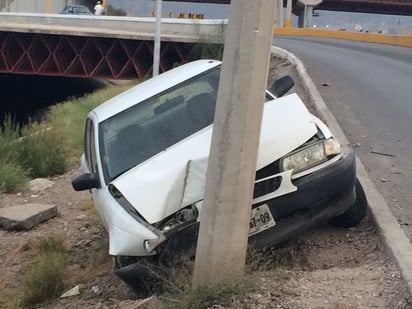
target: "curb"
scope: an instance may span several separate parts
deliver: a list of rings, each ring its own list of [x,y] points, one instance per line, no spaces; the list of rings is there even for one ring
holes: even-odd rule
[[[357,156],[356,160],[357,168],[357,175],[364,189],[367,196],[370,210],[373,219],[384,241],[388,252],[396,262],[403,278],[407,284],[411,296],[412,294],[412,245],[400,226],[383,197],[369,177],[363,164]],[[317,88],[310,77],[301,61],[293,54],[283,49],[272,46],[271,52],[290,61],[294,65],[303,84],[304,89],[307,91],[315,107],[321,116],[326,122],[331,130],[339,141],[343,144],[349,144],[348,140],[336,119],[327,107]]]

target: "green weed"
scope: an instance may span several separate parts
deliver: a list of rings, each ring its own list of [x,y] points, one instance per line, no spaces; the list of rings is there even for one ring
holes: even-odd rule
[[[32,267],[26,274],[24,284],[24,293],[22,299],[22,303],[26,305],[32,305],[38,303],[55,296],[64,289],[63,282],[66,264],[66,258],[64,254],[56,252],[50,252],[41,255]]]
[[[6,161],[0,158],[0,193],[15,193],[19,192],[24,191],[27,185],[28,180],[29,180],[27,171],[15,162],[11,161]]]
[[[0,158],[4,161],[8,162],[13,161],[11,162],[16,162],[16,153],[18,153],[21,146],[19,143],[20,129],[19,125],[14,122],[12,118],[8,115],[6,115],[5,119],[2,125],[0,125]]]
[[[51,234],[46,237],[40,238],[26,245],[35,252],[34,263],[32,266],[27,272],[24,279],[24,285],[23,294],[20,301],[23,306],[31,306],[40,302],[44,301],[57,295],[64,289],[64,279],[67,263],[67,251],[64,242],[64,236],[60,234]]]
[[[48,127],[46,123],[32,123],[23,128],[23,135],[21,140],[20,163],[28,170],[31,177],[45,177],[64,173],[68,166],[67,156],[62,143],[62,135],[65,134],[59,127]]]

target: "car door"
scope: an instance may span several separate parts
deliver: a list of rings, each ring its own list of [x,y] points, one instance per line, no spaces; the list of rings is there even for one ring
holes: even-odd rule
[[[88,118],[86,122],[85,133],[84,142],[85,140],[84,151],[84,170],[98,177],[100,185],[98,188],[94,188],[90,190],[91,197],[93,201],[99,216],[101,219],[105,227],[107,228],[107,223],[108,215],[107,208],[111,206],[109,204],[112,199],[110,195],[107,190],[107,186],[104,179],[101,167],[99,160],[100,154],[98,144],[98,129],[97,125],[93,119]]]

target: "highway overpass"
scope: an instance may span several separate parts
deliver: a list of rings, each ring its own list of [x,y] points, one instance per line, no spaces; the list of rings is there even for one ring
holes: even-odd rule
[[[0,73],[96,78],[127,79],[140,78],[151,75],[154,49],[155,18],[149,18],[98,16],[91,18],[87,16],[64,16],[56,14],[22,14],[0,13]],[[164,18],[162,22],[162,37],[160,65],[160,72],[168,70],[178,64],[201,58],[201,47],[216,49],[224,42],[225,20],[199,20]],[[387,36],[378,34],[339,32],[292,28],[275,28],[273,33],[281,35],[298,35],[331,37],[406,46],[412,46],[412,36]]]
[[[155,23],[153,18],[139,18],[106,16],[102,17],[74,16],[64,16],[56,14],[18,14],[0,13],[0,73],[80,77],[94,77],[118,79],[141,78],[152,74],[152,67],[154,44]],[[222,20],[198,20],[164,19],[162,25],[162,36],[160,70],[165,72],[177,64],[199,59],[202,45],[216,44],[221,45],[224,37],[223,32],[225,27]]]

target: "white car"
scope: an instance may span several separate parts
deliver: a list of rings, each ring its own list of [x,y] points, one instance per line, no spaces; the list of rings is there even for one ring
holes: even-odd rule
[[[153,273],[166,272],[171,260],[183,253],[194,253],[203,198],[206,173],[221,65],[220,61],[208,60],[199,60],[176,68],[144,82],[107,101],[90,112],[86,121],[85,146],[82,162],[84,173],[72,181],[75,190],[90,190],[91,196],[109,237],[109,254],[115,258],[116,273],[139,293],[149,292],[147,282],[154,278]],[[367,209],[367,201],[362,188],[356,177],[354,150],[341,147],[324,123],[310,113],[297,95],[293,94],[282,97],[293,85],[293,81],[286,77],[277,80],[267,93],[264,107],[250,224],[249,245],[260,248],[273,245],[325,220],[329,220],[338,225],[348,227],[355,225],[365,217]]]
[[[60,11],[60,14],[81,15],[94,15],[87,6],[79,5],[67,5]]]

